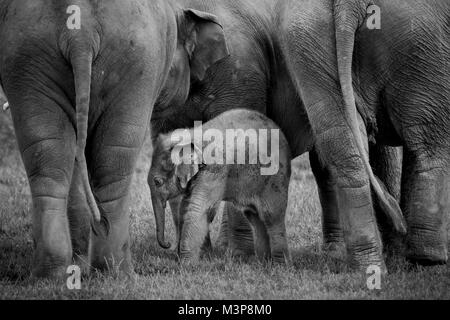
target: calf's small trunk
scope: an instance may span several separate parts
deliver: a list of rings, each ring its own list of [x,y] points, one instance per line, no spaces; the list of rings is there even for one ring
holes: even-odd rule
[[[170,243],[165,241],[165,206],[164,206],[154,183],[152,180],[149,180],[149,185],[151,193],[152,204],[155,217],[156,225],[157,239],[160,246],[165,249],[169,249],[172,245]]]

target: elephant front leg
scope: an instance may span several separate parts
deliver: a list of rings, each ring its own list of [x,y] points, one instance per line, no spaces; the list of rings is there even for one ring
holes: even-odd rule
[[[443,165],[439,159],[423,159],[405,150],[404,169],[404,175],[402,189],[402,205],[406,215],[408,226],[406,255],[409,260],[424,265],[445,264],[448,259],[448,218],[450,211],[450,184],[449,165]]]
[[[334,256],[341,257],[345,252],[345,244],[343,231],[341,225],[338,207],[336,182],[328,168],[324,166],[319,158],[317,151],[315,149],[310,152],[310,161],[312,170],[315,177],[318,188],[319,197],[322,209],[323,250]]]
[[[188,192],[189,196],[185,197],[181,204],[180,216],[181,218],[181,233],[179,249],[180,258],[183,263],[196,262],[200,259],[201,249],[204,244],[209,232],[209,224],[210,220],[208,215],[210,210],[217,202],[221,200],[221,197],[216,195],[220,193],[215,187],[217,184],[220,188],[220,182],[207,179],[210,183],[198,183],[201,178],[199,178],[190,192]]]
[[[128,207],[129,199],[128,192],[132,178],[132,171],[125,175],[117,175],[120,169],[119,167],[109,167],[106,171],[99,169],[95,170],[94,179],[97,183],[94,184],[94,193],[97,198],[100,211],[102,215],[102,220],[100,224],[95,223],[94,230],[91,234],[90,261],[92,268],[101,271],[108,271],[120,276],[123,275],[131,276],[134,274],[131,257],[130,248],[130,236],[129,229],[130,219]]]
[[[176,250],[179,246],[181,229],[180,224],[180,208],[183,197],[181,196],[169,201],[171,208],[174,223],[176,231],[176,243],[171,245],[171,250]],[[209,228],[201,248],[201,254],[209,254],[213,249],[211,238],[210,231]],[[219,206],[217,205],[212,208],[207,215],[208,217],[208,226],[212,222],[215,216]]]

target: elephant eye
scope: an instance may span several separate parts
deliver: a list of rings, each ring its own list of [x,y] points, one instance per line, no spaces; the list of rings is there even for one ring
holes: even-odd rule
[[[159,187],[163,186],[164,183],[163,179],[159,178],[154,178],[154,182],[156,187]]]

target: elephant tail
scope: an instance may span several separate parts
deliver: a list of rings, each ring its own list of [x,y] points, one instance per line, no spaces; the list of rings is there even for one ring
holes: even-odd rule
[[[101,222],[101,214],[90,184],[85,151],[87,141],[88,121],[90,98],[93,55],[90,51],[82,51],[77,53],[73,52],[70,58],[73,70],[75,86],[76,102],[76,131],[77,139],[76,160],[78,162],[81,172],[82,180],[82,184],[86,195],[87,201],[95,222]]]
[[[356,101],[353,87],[352,70],[352,60],[353,56],[356,31],[366,15],[366,10],[370,3],[370,0],[357,1],[341,0],[335,0],[334,12],[336,35],[336,43],[339,78],[345,106],[345,116],[354,138],[372,187],[376,195],[380,207],[390,220],[396,230],[402,234],[406,234],[406,222],[399,205],[392,195],[390,195],[383,183],[375,176],[370,165],[368,155],[364,147],[363,138],[358,126]]]

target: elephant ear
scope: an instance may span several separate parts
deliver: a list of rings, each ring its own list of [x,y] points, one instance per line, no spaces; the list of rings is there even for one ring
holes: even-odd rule
[[[184,46],[189,56],[190,60],[191,73],[192,77],[198,80],[203,80],[208,69],[217,62],[229,56],[229,50],[228,50],[223,29],[216,16],[208,13],[199,11],[192,9],[183,10],[185,23],[181,24],[182,28],[181,33],[184,34]]]

